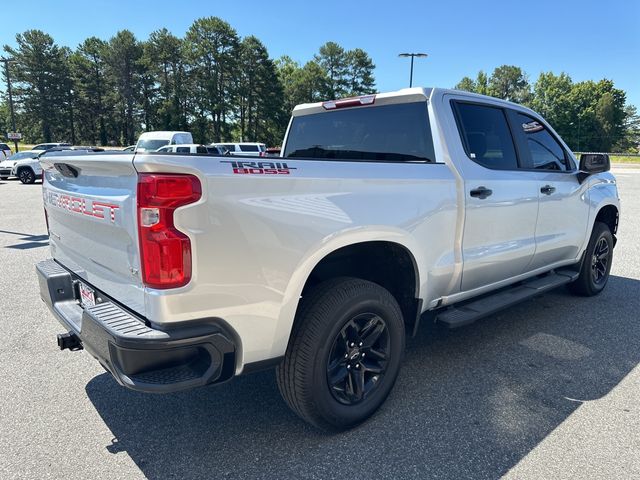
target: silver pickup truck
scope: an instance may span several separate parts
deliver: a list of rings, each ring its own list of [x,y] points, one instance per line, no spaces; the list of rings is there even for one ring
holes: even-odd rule
[[[170,153],[89,153],[43,157],[43,195],[53,258],[37,265],[42,298],[67,331],[57,337],[60,349],[86,349],[124,386],[145,392],[167,392],[226,381],[237,375],[274,366],[284,400],[301,418],[330,431],[352,427],[372,415],[387,397],[398,375],[406,336],[415,333],[420,319],[454,329],[563,284],[578,295],[596,295],[607,285],[619,215],[619,198],[607,155],[583,155],[579,162],[552,128],[537,113],[513,103],[453,90],[415,88],[295,107],[280,157],[262,158]]]

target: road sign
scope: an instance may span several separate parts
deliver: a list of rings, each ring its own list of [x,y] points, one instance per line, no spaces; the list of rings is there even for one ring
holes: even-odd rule
[[[22,138],[22,134],[17,132],[11,132],[7,133],[8,140],[19,140]]]

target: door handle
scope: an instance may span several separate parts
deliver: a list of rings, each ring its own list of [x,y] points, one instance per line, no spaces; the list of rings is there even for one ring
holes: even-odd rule
[[[540,192],[546,195],[550,195],[555,192],[556,188],[550,185],[546,185],[542,187],[541,186]]]
[[[470,196],[475,198],[484,199],[488,197],[493,194],[492,190],[487,188],[483,186],[480,186],[470,191]]]

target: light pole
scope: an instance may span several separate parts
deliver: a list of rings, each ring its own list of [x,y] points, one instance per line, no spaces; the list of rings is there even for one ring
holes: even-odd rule
[[[70,101],[69,103],[70,107],[70,111],[71,141],[72,145],[76,145],[75,134],[74,122],[73,101],[73,97],[74,93],[73,89],[69,89],[70,97]]]
[[[13,132],[16,132],[16,127],[14,109],[13,105],[12,92],[11,82],[9,72],[8,64],[15,60],[8,58],[0,58],[0,61],[4,63],[6,79],[7,79],[7,86],[9,101],[10,112]],[[18,143],[17,139],[14,139],[15,152],[18,153]]]
[[[414,57],[425,58],[428,56],[426,53],[402,53],[397,56],[402,57],[409,57],[411,58],[410,75],[410,85],[408,86],[412,87],[413,67],[414,61]]]

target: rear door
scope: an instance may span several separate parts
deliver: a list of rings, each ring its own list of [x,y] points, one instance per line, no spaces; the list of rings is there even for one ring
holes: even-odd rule
[[[465,217],[462,247],[463,259],[462,291],[468,291],[519,275],[527,271],[535,251],[535,229],[538,211],[538,182],[520,169],[521,165],[505,110],[501,106],[460,100],[451,101],[466,156],[457,162],[463,169],[464,185]]]
[[[528,175],[536,181],[540,200],[536,231],[536,252],[531,264],[531,269],[540,268],[558,262],[571,260],[577,258],[586,236],[589,214],[589,202],[587,184],[578,182],[576,167],[571,156],[550,128],[540,119],[534,116],[511,110],[509,114],[515,137],[519,143],[523,159],[529,171]]]
[[[41,160],[44,169],[43,188],[43,198],[48,220],[52,256],[64,266],[74,271],[89,284],[121,302],[139,314],[145,315],[144,300],[144,289],[138,273],[140,268],[136,213],[137,173],[133,166],[133,154],[129,152],[78,154],[60,151],[60,155],[52,154],[43,156]]]

